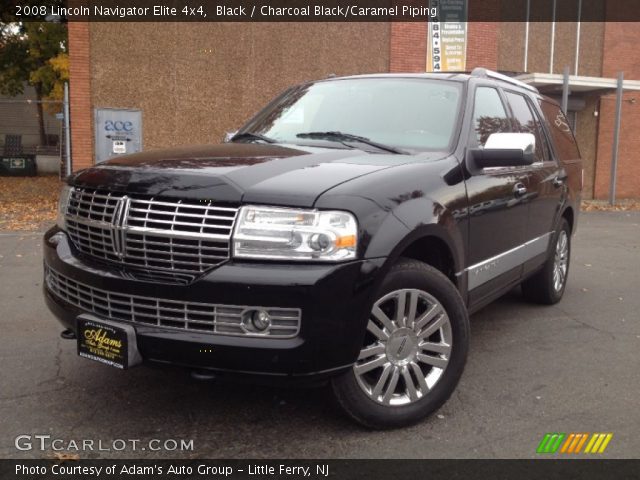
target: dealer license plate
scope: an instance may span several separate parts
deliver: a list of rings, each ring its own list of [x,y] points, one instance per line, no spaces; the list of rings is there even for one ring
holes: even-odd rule
[[[77,351],[79,356],[103,363],[121,369],[126,369],[141,362],[141,358],[137,349],[136,332],[132,325],[121,324],[98,318],[92,315],[82,314],[77,319]]]

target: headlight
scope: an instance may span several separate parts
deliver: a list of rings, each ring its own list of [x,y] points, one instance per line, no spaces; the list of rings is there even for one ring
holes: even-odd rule
[[[65,215],[71,191],[71,187],[65,184],[62,188],[60,194],[58,205],[57,222],[57,226],[62,229],[65,229]]]
[[[327,211],[305,210],[272,207],[244,206],[240,210],[233,237],[233,256],[241,258],[325,261],[340,261],[356,258],[357,236],[357,222],[352,214],[341,211]]]

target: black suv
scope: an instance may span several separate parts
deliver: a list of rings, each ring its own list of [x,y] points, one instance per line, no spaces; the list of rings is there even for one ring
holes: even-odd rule
[[[570,126],[558,105],[522,82],[478,68],[470,74],[381,74],[328,79],[299,85],[285,91],[222,145],[187,147],[122,156],[72,175],[61,195],[58,225],[46,233],[44,247],[46,303],[66,328],[62,336],[77,339],[78,354],[122,369],[144,361],[188,367],[202,375],[246,375],[268,380],[329,381],[341,406],[356,420],[370,427],[393,427],[415,422],[441,406],[453,391],[463,371],[469,343],[469,315],[520,283],[525,298],[545,304],[559,302],[565,289],[569,266],[571,233],[575,232],[580,201],[582,164]]]

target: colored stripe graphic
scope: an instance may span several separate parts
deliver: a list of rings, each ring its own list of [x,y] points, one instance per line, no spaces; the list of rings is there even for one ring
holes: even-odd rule
[[[594,454],[596,453],[600,454],[604,452],[612,438],[614,434],[610,433],[594,433],[589,441],[585,450],[585,453],[590,454],[588,453]]]
[[[586,433],[562,433],[555,432],[551,433],[546,433],[535,451],[539,454],[552,454],[556,453],[571,454],[577,454],[581,453],[590,454],[601,454],[605,451],[613,436],[613,433],[596,433],[592,434]]]
[[[566,435],[565,433],[547,433],[542,440],[538,446],[537,453],[551,454],[555,453],[558,449],[562,441]]]
[[[588,433],[571,433],[567,438],[560,451],[560,453],[576,454],[580,452],[589,435]]]

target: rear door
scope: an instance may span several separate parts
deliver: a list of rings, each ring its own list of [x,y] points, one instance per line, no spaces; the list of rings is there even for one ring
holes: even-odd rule
[[[527,194],[529,181],[529,167],[491,167],[473,173],[466,181],[468,200],[469,222],[469,243],[467,263],[469,298],[469,305],[482,303],[506,287],[518,281],[522,273],[522,262],[519,255],[519,247],[525,242],[528,214]],[[493,86],[480,85],[475,88],[473,109],[468,146],[472,148],[482,147],[492,133],[501,133],[514,131],[503,98],[499,90]]]
[[[555,223],[563,198],[566,174],[552,154],[547,136],[542,124],[539,111],[529,97],[521,93],[507,90],[505,95],[510,107],[513,117],[514,128],[517,132],[533,134],[536,142],[535,159],[534,164],[529,168],[530,172],[527,196],[529,208],[525,240],[531,245],[526,260],[525,271],[535,268],[546,260],[547,248],[555,227]]]
[[[547,99],[538,98],[538,105],[542,114],[542,119],[549,137],[552,155],[561,167],[561,172],[567,177],[563,181],[564,193],[570,203],[579,208],[583,183],[583,168],[581,156],[572,130],[568,121],[558,104]],[[576,213],[580,210],[576,208]]]

